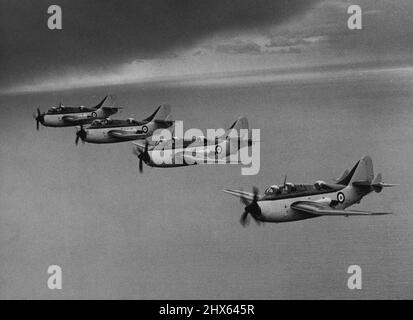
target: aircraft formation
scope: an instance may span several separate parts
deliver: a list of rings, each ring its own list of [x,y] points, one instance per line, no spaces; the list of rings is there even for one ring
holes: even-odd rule
[[[78,127],[75,142],[102,144],[130,141],[134,144],[133,152],[137,156],[139,172],[143,173],[143,164],[157,168],[180,167],[201,164],[230,164],[229,158],[245,147],[251,147],[254,142],[249,136],[233,138],[232,132],[249,131],[248,120],[244,117],[238,119],[221,135],[213,139],[209,139],[201,135],[187,139],[179,137],[161,138],[154,143],[150,139],[157,130],[167,129],[172,131],[175,121],[170,119],[171,107],[167,104],[160,104],[150,116],[140,121],[130,118],[122,120],[109,118],[122,108],[115,107],[111,97],[107,95],[95,107],[67,107],[60,103],[58,107],[53,107],[43,114],[38,107],[34,116],[37,131],[40,124],[46,127]],[[240,190],[226,189],[222,192],[238,197],[245,208],[239,221],[244,227],[248,225],[251,217],[258,225],[266,222],[273,223],[289,222],[326,216],[367,216],[392,214],[388,212],[377,212],[346,209],[353,205],[360,203],[363,197],[373,192],[379,193],[386,187],[392,187],[397,185],[382,182],[382,174],[374,175],[372,158],[365,156],[350,169],[346,169],[341,176],[331,184],[320,180],[312,184],[290,183],[285,176],[283,185],[271,185],[260,195],[257,187],[253,187],[253,193]]]

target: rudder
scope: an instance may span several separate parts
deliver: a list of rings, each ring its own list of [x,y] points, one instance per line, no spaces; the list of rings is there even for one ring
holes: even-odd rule
[[[373,165],[372,160],[370,156],[365,156],[359,161],[357,166],[355,168],[354,173],[351,177],[349,183],[350,184],[361,186],[370,186],[374,178]]]

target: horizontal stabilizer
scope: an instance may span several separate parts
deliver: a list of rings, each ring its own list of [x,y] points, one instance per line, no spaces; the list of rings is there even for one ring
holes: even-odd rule
[[[384,187],[393,187],[398,185],[396,184],[390,184],[382,182],[382,175],[380,172],[374,179],[371,185],[374,191],[379,192],[381,192]]]
[[[158,125],[158,128],[167,128],[171,127],[174,123],[173,119],[172,121],[168,120],[154,120],[153,122]]]
[[[370,181],[364,180],[366,181],[356,181],[352,182],[353,187],[354,186],[363,187],[369,187],[371,185]]]

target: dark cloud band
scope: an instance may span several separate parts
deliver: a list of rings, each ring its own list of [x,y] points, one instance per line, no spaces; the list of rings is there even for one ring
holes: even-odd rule
[[[190,46],[207,36],[225,30],[241,30],[270,25],[276,25],[310,8],[317,0],[178,0],[100,1],[96,0],[54,1],[53,4],[61,5],[63,13],[63,30],[53,32],[47,28],[46,23],[48,16],[47,11],[50,1],[13,1],[3,0],[0,4],[0,67],[2,71],[0,86],[11,85],[40,75],[45,77],[75,70],[102,70],[136,59],[148,59],[169,56],[171,51]]]

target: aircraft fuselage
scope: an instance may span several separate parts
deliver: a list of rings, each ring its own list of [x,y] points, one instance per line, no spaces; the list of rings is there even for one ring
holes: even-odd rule
[[[226,140],[223,140],[216,143],[207,142],[207,143],[192,141],[192,144],[186,147],[173,147],[162,149],[158,148],[148,151],[150,159],[146,164],[153,167],[180,167],[200,164],[195,161],[187,161],[182,157],[177,155],[187,154],[193,156],[203,157],[207,163],[214,163],[215,158],[217,159],[224,159],[230,155],[230,151]],[[211,159],[211,154],[216,156]]]
[[[103,119],[114,113],[112,112],[107,112],[101,109],[97,109],[99,110],[84,112],[62,113],[44,113],[42,120],[42,124],[47,127],[64,127],[73,126],[92,123],[91,122],[96,119]]]
[[[262,221],[280,223],[307,219],[319,217],[318,215],[308,214],[298,212],[291,208],[291,204],[300,201],[310,201],[330,204],[333,200],[336,205],[334,207],[338,209],[345,209],[358,202],[366,195],[372,191],[371,189],[361,190],[352,186],[343,186],[343,188],[333,192],[299,197],[293,197],[276,200],[260,200],[256,202],[261,211],[261,215],[257,215],[257,219]]]
[[[86,136],[84,140],[86,142],[98,144],[112,143],[128,141],[131,141],[139,139],[144,139],[152,134],[153,130],[153,123],[147,123],[149,124],[135,126],[115,127],[93,128],[85,128]],[[117,131],[121,131],[126,134],[119,137],[109,134]]]

